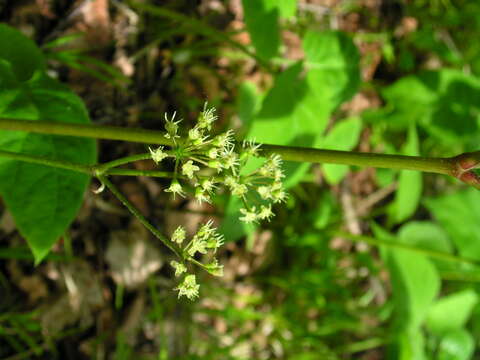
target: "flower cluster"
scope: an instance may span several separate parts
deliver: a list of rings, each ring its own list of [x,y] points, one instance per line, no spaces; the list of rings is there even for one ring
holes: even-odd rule
[[[279,155],[271,155],[259,166],[251,166],[250,159],[262,156],[260,145],[252,141],[245,141],[241,146],[236,144],[232,129],[216,136],[210,136],[212,125],[217,119],[215,108],[207,108],[207,104],[200,114],[194,127],[181,138],[178,133],[180,120],[175,120],[175,112],[171,118],[165,117],[165,137],[171,141],[171,149],[167,149],[163,146],[150,150],[151,159],[158,164],[170,157],[175,163],[173,177],[169,186],[165,191],[183,197],[187,194],[185,187],[188,183],[193,186],[195,199],[200,202],[211,202],[212,196],[221,183],[234,195],[242,201],[240,220],[249,223],[273,218],[272,204],[285,201],[287,197],[282,185],[283,173],[281,169],[282,162]],[[216,232],[210,221],[202,226],[185,246],[186,232],[182,226],[176,229],[171,238],[171,242],[181,249],[181,262],[172,261],[171,265],[175,271],[175,276],[183,278],[176,289],[179,296],[185,296],[190,299],[197,298],[199,289],[195,275],[188,273],[187,263],[191,263],[201,267],[213,275],[222,276],[223,268],[215,258],[208,264],[201,263],[197,258],[210,252],[214,254],[223,243],[223,237]]]
[[[270,220],[274,215],[272,211],[272,204],[276,203],[283,202],[287,199],[287,194],[283,188],[282,180],[284,176],[281,168],[282,161],[279,155],[270,155],[262,165],[248,172],[248,161],[251,157],[257,157],[260,146],[252,141],[245,141],[242,146],[243,150],[240,157],[240,166],[247,171],[243,171],[236,175],[226,177],[225,183],[231,191],[232,195],[239,197],[243,201],[244,207],[240,209],[241,215],[240,220],[246,223],[250,223],[257,222],[261,220]]]
[[[282,162],[279,155],[270,155],[262,166],[246,174],[244,170],[249,159],[260,156],[260,145],[252,141],[244,141],[242,145],[236,148],[232,129],[211,138],[209,133],[216,118],[215,108],[208,108],[206,103],[194,127],[188,131],[188,136],[181,141],[177,141],[180,120],[175,122],[175,112],[170,119],[165,115],[165,137],[173,141],[172,149],[167,151],[163,146],[156,149],[150,149],[152,159],[158,164],[166,158],[171,157],[175,159],[175,172],[169,187],[165,190],[173,195],[186,196],[186,192],[182,183],[188,181],[194,185],[194,195],[198,202],[211,202],[211,197],[218,184],[225,184],[233,196],[239,197],[243,203],[240,220],[248,223],[263,220],[269,220],[273,215],[271,208],[272,204],[286,200],[287,194],[283,189],[282,182],[283,174],[281,168]]]
[[[217,259],[215,258],[210,262],[206,264],[202,263],[195,258],[198,254],[205,255],[210,251],[211,255],[214,255],[219,247],[223,245],[224,239],[222,235],[218,234],[211,220],[199,228],[197,232],[185,246],[186,232],[184,228],[180,226],[172,233],[171,241],[179,246],[182,252],[183,262],[171,261],[171,265],[174,270],[177,277],[183,276],[182,280],[176,289],[179,297],[184,296],[192,300],[198,296],[199,286],[196,282],[196,277],[192,274],[188,274],[187,263],[192,263],[201,267],[214,276],[223,276],[223,265],[219,264]]]

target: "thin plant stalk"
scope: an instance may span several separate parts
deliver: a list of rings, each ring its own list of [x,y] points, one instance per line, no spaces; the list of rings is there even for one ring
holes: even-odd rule
[[[130,128],[111,126],[88,124],[79,124],[59,122],[23,120],[7,118],[0,118],[0,129],[7,130],[23,131],[35,133],[70,136],[91,138],[98,139],[126,141],[140,143],[166,145],[171,145],[172,143],[169,139],[165,138],[163,132],[137,128]]]
[[[181,252],[176,248],[172,242],[168,239],[149,222],[144,215],[140,213],[140,212],[109,180],[105,175],[99,175],[98,178],[122,203],[147,229],[178,257],[181,258]]]
[[[85,165],[61,160],[54,160],[42,157],[1,150],[0,151],[0,158],[4,158],[14,160],[30,163],[48,166],[72,171],[81,173],[89,175],[94,175],[94,170],[92,166]]]
[[[479,266],[480,262],[474,259],[462,257],[448,253],[422,248],[407,244],[374,238],[366,236],[356,235],[351,234],[344,232],[335,233],[335,235],[348,239],[355,242],[362,242],[378,247],[383,246],[387,247],[404,249],[413,251],[436,259],[459,263],[472,265]]]

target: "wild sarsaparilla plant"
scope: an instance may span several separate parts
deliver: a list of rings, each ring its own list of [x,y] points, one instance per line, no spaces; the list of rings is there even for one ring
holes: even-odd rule
[[[0,24],[0,38],[13,39],[0,49],[0,147],[0,194],[15,220],[20,232],[27,239],[37,264],[46,256],[57,239],[64,234],[76,215],[89,180],[95,176],[101,183],[100,191],[107,187],[176,257],[171,263],[175,276],[179,277],[178,295],[193,299],[200,293],[193,267],[197,266],[216,276],[222,276],[223,267],[214,256],[225,240],[210,221],[199,226],[197,232],[188,239],[186,229],[180,226],[170,236],[166,236],[148,221],[109,180],[113,176],[149,176],[169,179],[170,184],[163,190],[175,197],[193,197],[199,202],[210,202],[216,191],[227,191],[241,202],[240,221],[251,224],[273,218],[272,204],[284,202],[287,197],[283,184],[282,160],[313,163],[330,163],[423,171],[453,176],[480,189],[480,179],[474,170],[480,166],[480,152],[470,153],[450,158],[434,158],[364,153],[262,144],[251,141],[237,142],[232,129],[220,134],[213,133],[213,125],[217,117],[215,109],[206,105],[201,111],[192,129],[185,129],[175,114],[165,116],[164,131],[91,125],[82,102],[76,95],[46,74],[46,59],[34,43],[14,29]],[[120,140],[148,144],[148,152],[129,156],[98,165],[96,159],[96,144],[92,139]],[[126,164],[149,159],[156,163],[159,169],[146,171],[123,168]],[[260,166],[253,168],[248,162],[254,158],[264,158]],[[161,168],[168,163],[167,168],[174,171],[166,171]]]

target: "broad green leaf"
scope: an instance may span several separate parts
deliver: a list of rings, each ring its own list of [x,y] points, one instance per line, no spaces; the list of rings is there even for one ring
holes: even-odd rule
[[[318,200],[316,209],[313,213],[313,225],[315,229],[321,230],[325,228],[328,224],[332,217],[335,209],[335,199],[329,191],[323,192]]]
[[[321,147],[327,149],[340,150],[344,150],[346,151],[351,150],[357,145],[361,130],[361,120],[357,117],[338,122],[325,137],[322,143]],[[344,165],[324,164],[323,167],[325,178],[329,184],[338,184],[344,177],[347,174],[349,166]]]
[[[417,124],[430,115],[431,108],[434,106],[437,99],[437,94],[435,90],[429,87],[421,81],[419,77],[415,76],[404,77],[382,91],[382,94],[389,106],[386,108],[393,110],[388,114],[384,114],[381,120],[388,121],[389,129],[406,129],[413,124]]]
[[[4,24],[0,24],[0,39],[3,39],[0,49],[0,59],[5,60],[11,64],[14,75],[20,81],[25,81],[31,78],[36,70],[43,71],[46,69],[45,60],[41,52],[32,40],[25,36],[19,31]]]
[[[398,328],[404,331],[412,331],[418,328],[423,322],[428,313],[430,307],[438,293],[440,288],[440,280],[436,268],[426,256],[419,254],[414,251],[405,249],[389,249],[386,251],[387,257],[387,263],[390,271],[393,290],[393,297],[396,315],[395,320]]]
[[[255,115],[259,111],[260,101],[261,97],[254,83],[249,82],[245,82],[240,85],[239,92],[237,99],[237,110],[238,116],[242,123],[244,130],[248,130]]]
[[[480,260],[480,192],[475,189],[468,189],[454,193],[424,200],[425,205],[444,228],[457,248],[460,255],[464,257]]]
[[[472,75],[467,75],[460,71],[449,69],[423,72],[418,75],[403,78],[382,92],[387,102],[386,109],[390,110],[389,114],[383,117],[383,121],[388,122],[389,129],[405,129],[415,123],[419,125],[429,133],[443,143],[457,146],[475,136],[479,129],[480,109],[480,80]]]
[[[390,271],[395,315],[394,323],[400,334],[411,334],[417,331],[424,321],[428,313],[430,307],[433,303],[440,289],[440,279],[437,271],[431,260],[427,256],[410,249],[395,248],[383,246],[381,249],[381,254],[384,259]],[[388,241],[393,242],[398,241],[394,236],[373,222],[371,225],[376,237]],[[409,243],[409,245],[415,245],[411,242],[403,239],[402,243]],[[411,232],[411,230],[403,230],[403,233]]]
[[[416,246],[423,249],[428,249],[440,252],[448,253],[452,253],[452,247],[447,234],[440,226],[432,222],[424,221],[411,221],[401,227],[398,233],[399,241],[407,244]]]
[[[419,203],[422,191],[422,173],[417,171],[404,170],[400,172],[398,184],[398,188],[395,195],[395,199],[393,205],[393,220],[397,223],[402,222],[410,217],[415,211]],[[418,155],[418,136],[415,127],[412,125],[409,129],[408,138],[403,153],[406,155]]]
[[[425,349],[425,337],[421,329],[416,329],[406,331],[398,335],[397,341],[399,349],[398,360],[426,360]]]
[[[281,17],[286,18],[290,18],[294,17],[296,12],[297,6],[297,0],[271,0],[269,1],[274,3],[274,4],[278,9]]]
[[[73,220],[81,204],[84,191],[89,180],[88,176],[65,170],[4,159],[0,159],[0,193],[13,216],[20,232],[26,239],[35,257],[37,263],[42,260],[52,246],[65,231]],[[33,120],[47,119],[53,121],[84,123],[89,121],[87,112],[81,100],[67,88],[55,80],[40,72],[36,72],[28,81],[20,82],[16,79],[10,65],[2,61],[0,65],[0,116]],[[0,131],[0,149],[54,159],[86,164],[94,164],[96,157],[96,146],[93,140],[78,138],[36,134],[24,132]]]
[[[244,19],[253,44],[259,57],[263,59],[268,60],[277,55],[280,42],[280,36],[278,24],[278,10],[274,5],[273,7],[270,0],[242,0],[242,2],[244,13]]]
[[[309,71],[311,85],[316,91],[319,96],[325,97],[332,101],[332,107],[336,108],[343,102],[347,100],[356,93],[360,83],[359,60],[359,54],[357,48],[349,37],[345,34],[341,32],[331,31],[322,32],[312,31],[307,31],[303,40],[303,47],[305,52],[306,66]]]
[[[473,308],[478,302],[478,294],[472,289],[466,289],[459,292],[443,297],[435,302],[429,311],[426,322],[428,329],[437,336],[442,336],[449,331],[463,328],[471,315]]]
[[[444,253],[452,253],[453,250],[451,242],[445,230],[438,225],[432,222],[423,221],[423,222],[415,221],[417,222],[411,221],[401,227],[398,233],[398,240],[403,243],[415,246],[421,249],[431,250]],[[439,269],[450,270],[456,267],[456,265],[449,261],[432,258],[430,260],[437,265]]]
[[[463,329],[456,329],[449,332],[442,338],[438,348],[438,360],[467,360],[472,358],[475,348],[475,340],[470,333]]]

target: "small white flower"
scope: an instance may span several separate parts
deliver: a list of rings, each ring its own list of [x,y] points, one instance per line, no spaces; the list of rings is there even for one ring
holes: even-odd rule
[[[218,156],[218,149],[216,147],[212,147],[214,148],[209,149],[207,153],[207,156],[211,159],[216,159]]]
[[[262,205],[259,213],[258,214],[258,218],[262,219],[263,220],[270,220],[270,218],[274,216],[274,215],[271,209],[271,206],[264,206]]]
[[[179,291],[178,297],[185,296],[189,299],[192,300],[199,296],[199,288],[200,286],[196,283],[196,279],[195,275],[186,275],[182,283],[175,289]]]
[[[250,140],[244,140],[242,146],[244,150],[243,151],[242,155],[247,156],[247,157],[252,156],[257,157],[259,154],[259,150],[261,146],[261,144],[256,144],[254,139]]]
[[[215,259],[211,262],[213,263],[207,264],[206,263],[205,268],[211,275],[215,276],[219,276],[219,277],[223,276],[223,265],[220,265],[217,260],[218,259]]]
[[[274,173],[274,180],[277,182],[281,182],[281,179],[285,177],[281,168],[277,169],[276,169]]]
[[[211,192],[215,187],[216,189],[215,183],[216,182],[210,179],[204,179],[201,184],[202,189],[207,192]]]
[[[178,226],[174,232],[173,233],[171,239],[171,241],[180,245],[181,244],[182,244],[186,237],[186,233],[185,228],[181,227],[183,226]]]
[[[169,120],[167,115],[165,112],[165,119],[166,123],[165,124],[165,128],[167,132],[164,136],[167,138],[174,140],[180,136],[176,134],[178,130],[178,124],[182,121],[180,120],[175,122],[174,120],[176,115],[176,112],[174,112],[170,120]]]
[[[240,212],[245,216],[241,217],[240,216],[240,220],[246,223],[249,223],[256,222],[258,218],[258,216],[256,212],[256,208],[254,205],[250,210],[243,208],[240,209]]]
[[[257,191],[262,199],[267,200],[272,198],[272,191],[270,186],[259,186],[257,189]]]
[[[175,271],[175,276],[177,277],[186,272],[187,270],[186,266],[182,263],[180,263],[176,261],[171,261],[170,264],[174,269]]]
[[[211,202],[210,195],[202,188],[196,188],[195,192],[195,196],[196,200],[200,203],[205,202],[209,203]]]
[[[269,160],[273,166],[273,167],[278,168],[280,168],[282,164],[282,159],[280,155],[276,154],[272,154],[269,159]]]
[[[219,248],[224,244],[224,236],[220,234],[214,234],[214,235],[210,237],[207,241],[207,248],[212,249],[215,251]]]
[[[155,150],[152,150],[149,146],[149,150],[153,161],[158,164],[159,163],[164,159],[169,156],[166,152],[163,151],[164,147],[162,145]]]
[[[216,109],[213,107],[207,109],[207,103],[204,104],[204,109],[200,114],[198,120],[198,124],[197,124],[199,128],[205,128],[208,130],[212,129],[211,128],[211,124],[215,121],[216,121],[218,117],[215,113]]]
[[[202,139],[203,134],[201,130],[196,126],[190,130],[189,131],[189,136],[188,134],[189,139],[194,141],[197,140]]]
[[[248,191],[248,189],[246,185],[244,184],[235,184],[231,187],[231,191],[232,195],[240,197],[244,196]]]
[[[267,160],[259,170],[258,169],[259,174],[265,177],[271,178],[275,178],[278,171],[281,168],[282,160],[280,156],[276,154],[272,154]]]
[[[230,150],[233,146],[234,142],[233,134],[234,134],[233,130],[228,130],[228,131],[215,137],[212,141],[213,145],[220,147],[222,150],[222,152],[226,152]]]
[[[273,190],[272,197],[274,203],[285,202],[288,197],[288,195],[283,189],[279,189],[274,191]]]
[[[223,162],[222,167],[226,169],[232,169],[235,174],[235,169],[239,164],[239,159],[237,154],[232,151],[231,151],[223,158]]]
[[[189,255],[189,256],[194,257],[197,252],[201,254],[206,254],[207,252],[207,243],[205,239],[200,238],[197,233],[193,238],[190,246],[187,251]]]
[[[198,166],[194,165],[192,160],[190,160],[183,164],[182,169],[182,174],[187,176],[190,179],[194,178],[193,177],[194,172],[199,171],[200,169]]]
[[[165,189],[165,192],[170,192],[172,193],[174,198],[175,198],[175,195],[178,194],[183,197],[185,197],[185,193],[182,188],[182,187],[177,180],[173,180],[171,183],[170,187],[167,189]]]
[[[225,185],[231,188],[236,187],[234,186],[238,185],[238,180],[233,176],[230,175],[226,176],[224,181]]]
[[[197,235],[201,238],[207,238],[215,234],[215,229],[213,226],[213,222],[212,220],[208,220],[207,223],[203,224],[199,229],[197,232]]]

